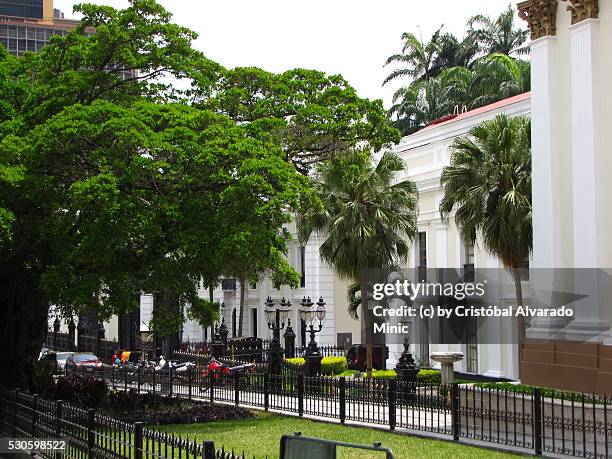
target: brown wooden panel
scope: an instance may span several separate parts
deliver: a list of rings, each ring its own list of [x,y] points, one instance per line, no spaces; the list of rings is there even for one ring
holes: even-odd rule
[[[597,391],[597,371],[594,369],[564,365],[540,363],[521,362],[521,382],[530,385],[591,393]]]
[[[554,343],[555,347],[555,351],[558,352],[580,354],[593,355],[597,355],[599,349],[599,344],[597,343],[571,342],[573,341],[557,341]]]
[[[597,376],[596,393],[607,395],[612,395],[612,372],[602,372],[600,371]]]
[[[555,363],[554,356],[554,352],[548,351],[529,349],[523,349],[522,354],[522,360],[526,362],[533,362],[537,363],[541,362],[548,363]]]
[[[612,359],[612,346],[610,345],[606,345],[600,344],[599,347],[599,356],[607,359]]]
[[[582,354],[562,352],[557,352],[554,356],[554,363],[562,365],[572,365],[572,366],[589,368],[598,369],[598,358],[597,354],[588,355]]]
[[[599,367],[600,371],[608,372],[612,372],[612,358],[602,358],[600,355],[599,362]]]
[[[543,350],[548,351],[554,351],[554,342],[548,341],[544,341],[526,340],[523,345],[523,348],[526,349]]]

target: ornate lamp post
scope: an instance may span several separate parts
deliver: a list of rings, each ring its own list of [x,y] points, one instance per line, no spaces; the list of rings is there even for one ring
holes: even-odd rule
[[[101,358],[101,342],[103,338],[104,340],[105,334],[105,329],[102,321],[99,321],[97,325],[97,331],[96,352],[99,358],[100,356]],[[107,358],[106,354],[104,357]]]
[[[268,365],[270,374],[280,374],[282,362],[283,352],[280,339],[280,332],[285,326],[288,320],[291,304],[283,298],[280,303],[280,307],[276,308],[273,300],[268,296],[265,305],[265,316],[268,327],[273,333],[273,337],[270,343],[268,351]]]
[[[295,344],[296,334],[291,326],[291,319],[288,317],[287,328],[284,334],[285,346],[285,354],[286,358],[291,358],[295,357]]]
[[[313,376],[320,373],[321,369],[321,363],[322,357],[315,339],[316,334],[322,330],[326,314],[325,303],[321,296],[314,309],[314,304],[309,297],[303,299],[301,303],[300,314],[301,319],[306,323],[307,329],[310,335],[310,341],[305,351],[306,369],[307,376]]]
[[[58,316],[57,315],[53,323],[53,346],[58,349],[57,340],[57,336],[60,330],[60,326],[61,326],[60,320]]]
[[[419,370],[416,366],[414,359],[410,350],[410,340],[409,335],[406,334],[403,345],[404,349],[395,368],[398,378],[404,386],[403,390],[401,392],[407,400],[411,399],[416,391],[416,383]]]
[[[76,326],[73,317],[71,316],[68,322],[69,347],[69,350],[72,351],[74,350],[75,342],[75,332]]]
[[[219,358],[223,355],[225,347],[220,331],[219,327],[215,325],[214,329],[214,333],[211,346],[213,355],[215,358]]]
[[[77,350],[78,352],[82,352],[86,350],[85,347],[85,338],[86,326],[84,318],[80,316],[77,327]]]
[[[222,321],[220,326],[218,330],[218,332],[225,347],[227,347],[227,340],[229,332],[225,322],[225,317],[222,317]]]

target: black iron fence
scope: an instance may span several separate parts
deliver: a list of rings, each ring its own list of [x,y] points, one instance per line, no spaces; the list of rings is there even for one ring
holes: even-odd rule
[[[337,420],[342,423],[353,422],[428,433],[459,441],[493,443],[539,454],[548,453],[595,458],[609,458],[612,438],[612,414],[609,397],[583,394],[578,395],[535,388],[532,393],[515,392],[509,388],[494,388],[455,383],[449,387],[439,385],[409,382],[398,379],[379,379],[309,376],[299,373],[273,375],[259,372],[242,374],[203,374],[197,370],[177,371],[169,370],[135,371],[108,368],[86,373],[105,379],[117,390],[132,390],[194,398],[277,411],[288,414],[306,415]]]
[[[234,361],[248,363],[264,363],[268,361],[268,352],[269,342],[263,340],[259,346],[249,346],[243,343],[228,341],[227,346],[222,346],[214,347],[213,344],[206,342],[191,342],[181,343],[180,350],[172,354],[178,359],[188,356],[193,359],[198,357],[209,358],[214,355],[217,358],[227,358]],[[342,347],[330,345],[325,345],[318,348],[323,357],[346,357],[347,353],[346,349]],[[307,347],[295,347],[292,353],[284,348],[285,357],[304,357]]]
[[[69,334],[62,333],[48,332],[46,340],[45,347],[57,351],[68,352],[72,351],[85,352],[90,352],[95,353],[98,357],[106,360],[110,360],[112,356],[119,348],[119,342],[112,341],[89,336],[79,336],[76,343]]]
[[[245,453],[237,454],[222,448],[217,450],[213,441],[196,442],[180,437],[147,429],[142,423],[126,423],[98,413],[92,409],[87,410],[75,407],[66,402],[49,400],[17,390],[11,391],[0,389],[0,432],[4,435],[21,439],[63,439],[66,446],[62,449],[36,449],[37,456],[47,459],[112,458],[141,459],[146,458],[165,459],[187,457],[197,459],[237,459],[245,457]],[[50,448],[54,444],[49,442]]]
[[[67,352],[76,350],[76,345],[74,341],[70,335],[65,333],[60,333],[48,332],[45,344],[47,348],[59,351],[63,351]]]

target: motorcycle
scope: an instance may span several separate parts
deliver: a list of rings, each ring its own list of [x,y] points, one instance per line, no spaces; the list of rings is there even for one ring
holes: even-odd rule
[[[204,392],[208,390],[213,380],[217,381],[226,379],[232,375],[238,375],[239,378],[246,379],[247,374],[253,372],[255,368],[255,365],[250,363],[231,366],[223,362],[219,362],[213,356],[200,375],[200,391]]]

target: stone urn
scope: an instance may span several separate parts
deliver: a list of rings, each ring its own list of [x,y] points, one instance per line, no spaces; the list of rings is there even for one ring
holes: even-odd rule
[[[461,361],[464,357],[464,352],[435,352],[430,354],[430,358],[435,361],[439,362],[441,365],[441,384],[444,386],[448,386],[454,382],[454,362]]]

